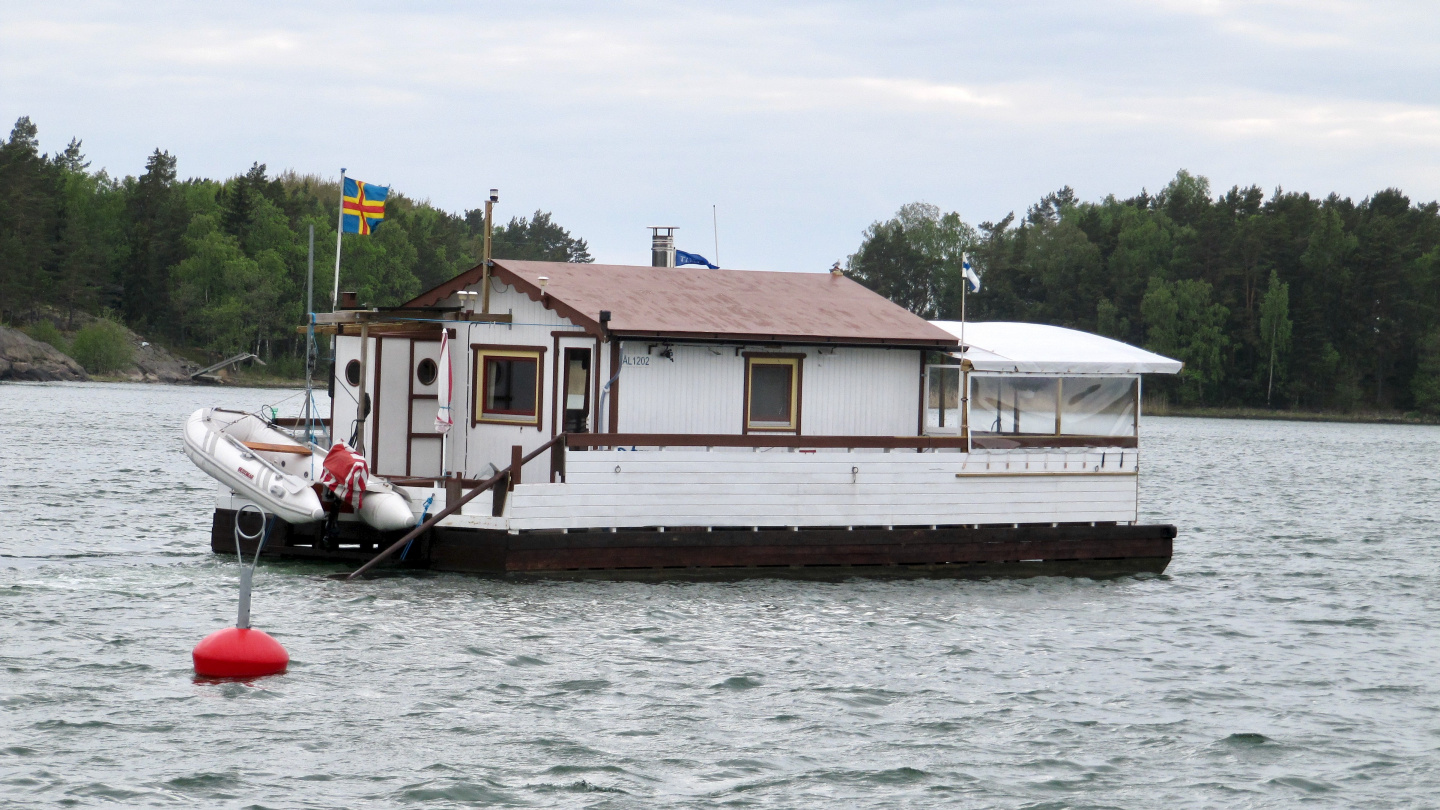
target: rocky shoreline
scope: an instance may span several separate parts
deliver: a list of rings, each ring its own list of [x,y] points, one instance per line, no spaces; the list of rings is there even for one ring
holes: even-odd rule
[[[32,338],[18,329],[0,326],[0,381],[83,381],[93,379],[79,363],[52,345]],[[131,360],[123,367],[101,378],[107,380],[159,383],[189,383],[191,374],[199,367],[174,355],[131,331],[126,330],[133,348]]]
[[[33,339],[19,330],[0,326],[0,380],[43,381],[66,381],[86,380],[90,377],[78,363],[51,345]]]

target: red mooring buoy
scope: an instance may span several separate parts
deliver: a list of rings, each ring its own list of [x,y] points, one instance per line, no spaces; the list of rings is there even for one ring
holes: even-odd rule
[[[272,675],[284,672],[289,664],[289,655],[282,645],[265,632],[251,628],[228,627],[211,634],[197,644],[192,653],[196,673],[201,676],[215,678],[248,678]]]
[[[282,645],[265,632],[250,627],[250,609],[253,574],[271,527],[271,521],[259,507],[246,503],[236,514],[234,527],[237,555],[240,561],[240,585],[236,626],[224,628],[205,637],[192,651],[195,672],[200,676],[211,678],[252,678],[283,673],[289,665],[289,655]],[[258,529],[254,535],[246,534],[241,527],[241,518],[248,510],[260,514],[262,531]],[[258,542],[254,560],[246,567],[241,550],[241,539]]]

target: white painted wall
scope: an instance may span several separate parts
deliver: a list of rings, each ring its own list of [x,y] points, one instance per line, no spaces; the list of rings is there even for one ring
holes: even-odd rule
[[[625,341],[621,343],[624,359],[618,382],[619,413],[617,422],[618,432],[696,434],[708,433],[739,434],[742,430],[745,358],[736,356],[735,346],[673,345],[674,361],[660,356],[661,346],[648,351],[649,343]]]
[[[601,386],[611,377],[611,352],[620,349],[625,359],[618,382],[618,430],[622,432],[736,435],[743,432],[745,350],[805,355],[802,376],[801,432],[806,435],[916,436],[919,404],[920,351],[913,349],[818,348],[801,346],[673,345],[674,360],[659,356],[664,345],[640,340],[600,345],[592,370]],[[491,311],[511,314],[511,324],[456,321],[443,324],[457,332],[450,344],[456,396],[451,405],[457,422],[446,440],[446,470],[462,470],[467,477],[482,478],[509,464],[512,445],[519,444],[527,453],[552,438],[557,388],[564,380],[555,373],[564,351],[557,351],[555,332],[564,331],[576,336],[561,338],[561,345],[594,347],[593,339],[561,316],[497,280],[492,280]],[[470,391],[474,359],[471,344],[495,344],[544,347],[541,381],[543,400],[540,427],[471,423],[477,392]],[[403,408],[390,406],[400,394],[388,393],[377,424],[383,464],[404,446],[399,437],[407,431]],[[340,338],[336,404],[337,436],[346,437],[355,416],[352,395],[342,391],[344,362],[359,354],[359,338]],[[548,481],[549,461],[540,458],[525,467],[522,481]],[[609,394],[593,396],[600,429],[609,430]],[[459,305],[458,295],[439,304]],[[372,341],[370,380],[374,378]]]
[[[569,454],[566,484],[521,483],[510,496],[506,515],[510,530],[668,526],[867,526],[1132,521],[1137,520],[1138,456],[1133,450],[1088,448],[1074,450],[949,452],[817,451],[813,453],[739,450],[591,451]],[[490,500],[482,497],[466,507],[466,514],[488,514]]]
[[[810,435],[860,435],[915,436],[919,427],[921,352],[914,349],[883,349],[837,348],[833,356],[809,350],[804,370],[803,433]]]
[[[510,463],[512,445],[520,445],[527,453],[550,440],[554,397],[555,331],[582,332],[567,320],[497,280],[492,280],[491,312],[511,314],[511,324],[459,321],[445,324],[457,329],[457,336],[452,342],[452,361],[455,371],[455,401],[451,404],[457,421],[451,437],[451,469],[463,469],[468,477],[484,478]],[[471,344],[496,344],[545,347],[540,371],[542,396],[540,427],[484,423],[471,425],[477,393],[470,390],[474,360]],[[525,467],[521,480],[548,481],[549,459],[540,458]],[[453,297],[440,305],[458,305],[458,297]],[[478,284],[468,289],[479,290]]]
[[[332,436],[335,441],[349,441],[358,415],[359,389],[347,382],[345,374],[346,367],[351,360],[359,360],[361,353],[361,341],[359,337],[337,336],[335,340],[335,377],[332,401]],[[374,379],[375,347],[372,339],[366,362],[365,389],[374,399]]]
[[[801,432],[805,435],[860,435],[917,436],[921,355],[916,349],[877,349],[836,347],[833,351],[801,346],[757,347],[670,344],[674,354],[673,360],[660,356],[666,344],[624,340],[622,345],[625,360],[619,380],[619,433],[739,434],[743,432],[746,351],[805,355],[802,373]]]

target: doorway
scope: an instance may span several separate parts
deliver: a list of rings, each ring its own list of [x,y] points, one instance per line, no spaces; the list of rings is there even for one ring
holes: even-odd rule
[[[566,348],[564,352],[563,412],[562,431],[568,433],[591,433],[590,420],[591,407],[590,398],[591,350],[587,348]]]

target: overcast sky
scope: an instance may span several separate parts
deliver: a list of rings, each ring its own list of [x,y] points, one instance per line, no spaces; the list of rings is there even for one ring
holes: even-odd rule
[[[271,168],[337,176],[339,169],[454,211],[480,206],[489,187],[500,188],[502,217],[548,209],[604,262],[648,264],[648,225],[680,225],[679,247],[715,258],[710,206],[718,205],[720,260],[725,267],[819,271],[856,250],[863,228],[907,202],[923,199],[975,222],[997,219],[1068,183],[1086,200],[1161,188],[1181,167],[1208,177],[1217,192],[1237,184],[1363,197],[1383,187],[1402,187],[1415,201],[1440,198],[1440,15],[1434,2],[1153,0],[1149,2],[629,3],[371,3],[10,2],[0,7],[0,118],[32,117],[49,152],[78,135],[94,165],[122,175],[138,173],[154,147],[177,154],[181,176],[226,177],[260,160]]]

